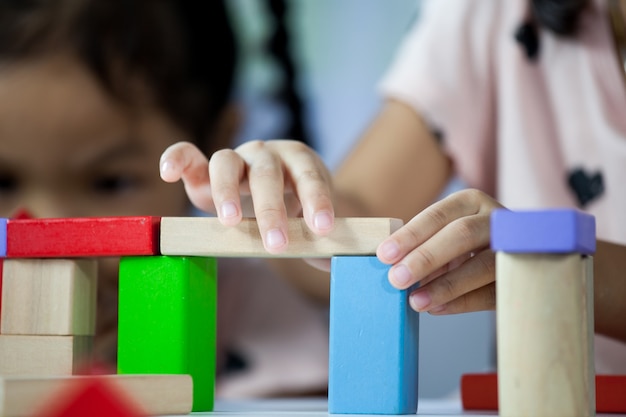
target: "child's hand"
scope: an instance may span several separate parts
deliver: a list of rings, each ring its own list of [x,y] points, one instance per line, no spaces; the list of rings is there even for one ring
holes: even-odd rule
[[[329,172],[315,152],[300,142],[285,140],[247,142],[233,150],[227,149],[216,152],[209,161],[196,146],[186,142],[181,142],[171,146],[163,153],[160,163],[161,178],[168,182],[175,182],[182,179],[191,202],[201,210],[216,213],[224,225],[237,225],[244,215],[256,217],[265,247],[271,253],[281,253],[288,246],[287,217],[301,215],[314,233],[322,235],[333,229],[334,213],[331,194],[331,178]]]
[[[410,295],[411,306],[418,311],[427,311],[434,314],[444,314],[493,309],[495,308],[495,254],[489,249],[490,237],[490,215],[493,210],[503,206],[485,194],[476,190],[465,190],[456,193],[434,204],[417,215],[408,223],[379,245],[377,255],[381,261],[393,265],[389,273],[389,280],[396,288],[407,288],[419,281],[421,287]]]

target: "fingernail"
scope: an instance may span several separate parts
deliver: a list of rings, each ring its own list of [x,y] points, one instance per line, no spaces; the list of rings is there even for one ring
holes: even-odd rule
[[[273,229],[268,231],[266,237],[266,241],[269,248],[279,248],[285,245],[286,240],[284,235],[280,229]]]
[[[431,298],[429,294],[425,291],[419,291],[410,295],[410,303],[413,308],[418,311],[422,311],[426,309],[431,303]]]
[[[399,264],[392,269],[391,273],[391,277],[396,286],[401,287],[405,287],[411,282],[413,278],[411,273],[407,267],[403,264]]]
[[[332,217],[330,213],[326,211],[322,211],[315,214],[314,219],[314,225],[317,229],[322,230],[327,230],[331,229],[333,225],[333,221]]]
[[[170,160],[165,159],[167,160],[162,161],[160,165],[160,169],[161,173],[164,173],[173,169],[173,165]]]
[[[238,213],[237,208],[237,206],[232,202],[226,202],[221,205],[221,214],[223,218],[229,218],[236,217]]]
[[[380,254],[385,258],[388,260],[392,260],[399,256],[400,251],[399,247],[396,242],[392,241],[387,241],[382,244],[380,248]]]

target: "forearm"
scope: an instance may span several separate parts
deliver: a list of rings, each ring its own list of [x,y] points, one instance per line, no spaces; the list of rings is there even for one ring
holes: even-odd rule
[[[595,313],[595,332],[626,342],[626,246],[619,245],[602,241],[598,241],[596,253],[594,257],[594,291]]]

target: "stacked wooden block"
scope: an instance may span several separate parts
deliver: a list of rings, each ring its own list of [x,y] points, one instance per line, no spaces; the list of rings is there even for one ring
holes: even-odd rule
[[[467,409],[499,410],[502,416],[532,415],[537,416],[571,415],[592,416],[597,412],[612,413],[626,413],[626,375],[595,375],[593,356],[593,256],[596,242],[594,218],[571,208],[537,211],[518,211],[499,210],[492,213],[491,246],[496,251],[498,351],[498,374],[470,374],[463,376],[461,384],[463,406]]]
[[[94,329],[97,273],[96,257],[120,257],[120,274],[118,370],[119,375],[107,376],[104,382],[118,384],[150,414],[176,414],[212,410],[215,372],[216,257],[267,257],[254,220],[246,219],[237,227],[224,227],[214,218],[117,217],[113,218],[38,219],[0,220],[0,258],[4,258],[0,287],[2,294],[2,327],[0,333],[0,414],[7,417],[31,415],[34,406],[56,396],[61,385],[88,384],[77,373],[88,366]],[[403,413],[417,410],[417,315],[408,307],[408,293],[384,285],[387,267],[377,264],[374,254],[379,243],[401,225],[396,219],[338,218],[333,233],[325,237],[313,236],[302,219],[289,219],[290,247],[281,257],[333,257],[333,286],[335,295],[331,295],[331,413]],[[368,306],[357,311],[343,307],[350,305]],[[353,385],[353,375],[358,375],[359,385]]]

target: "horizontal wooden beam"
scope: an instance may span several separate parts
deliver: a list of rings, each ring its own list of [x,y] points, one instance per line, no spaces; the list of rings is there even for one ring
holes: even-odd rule
[[[326,258],[343,255],[375,255],[377,245],[402,225],[402,220],[389,218],[337,218],[332,232],[325,236],[319,236],[312,233],[302,218],[289,218],[288,223],[288,233],[289,245],[286,251],[277,255],[269,254],[263,246],[256,219],[246,218],[237,226],[223,226],[217,218],[187,217],[162,217],[161,222],[161,254],[168,255],[205,256],[220,257],[261,257]]]

